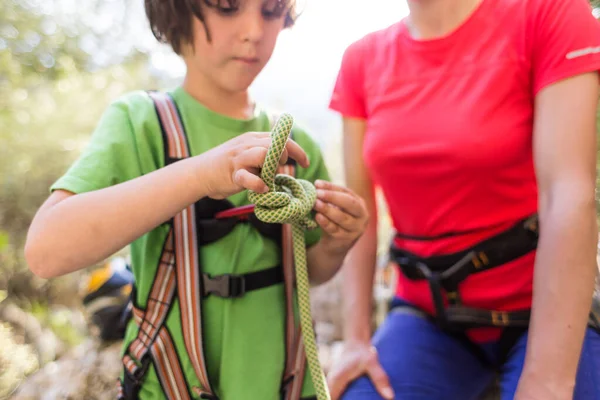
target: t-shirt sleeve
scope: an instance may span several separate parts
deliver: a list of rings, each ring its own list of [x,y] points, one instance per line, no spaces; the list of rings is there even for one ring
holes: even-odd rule
[[[340,113],[345,117],[360,118],[365,119],[367,115],[364,92],[364,70],[362,48],[364,39],[352,44],[346,49],[342,58],[342,62],[336,80],[329,104],[329,108]]]
[[[528,37],[532,37],[531,50],[533,77],[533,91],[536,95],[543,88],[558,81],[575,75],[600,69],[600,24],[594,17],[590,6],[587,0],[532,0],[534,7],[529,14],[530,19]]]
[[[309,168],[303,168],[298,165],[296,174],[297,178],[306,180],[313,183],[317,180],[330,180],[329,172],[322,155],[319,145],[304,131],[300,129],[295,129],[293,133],[293,139],[302,147],[309,157],[310,163]],[[313,230],[307,230],[305,233],[306,247],[311,246],[319,241],[322,233],[320,228]]]
[[[83,152],[62,177],[57,180],[51,187],[51,191],[61,189],[77,193],[83,193],[101,189],[118,184],[142,175],[134,132],[129,116],[127,105],[118,101],[111,104],[103,114]]]

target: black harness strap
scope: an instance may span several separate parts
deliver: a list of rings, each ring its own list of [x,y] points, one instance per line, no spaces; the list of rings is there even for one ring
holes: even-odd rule
[[[529,323],[530,315],[530,310],[528,309],[507,312],[466,307],[458,305],[450,305],[445,310],[446,317],[450,325],[456,325],[460,326],[464,329],[486,326],[507,327],[516,327],[527,328]]]
[[[392,257],[399,267],[404,275],[413,280],[427,280],[429,285],[436,312],[436,320],[440,327],[448,329],[463,329],[479,326],[527,326],[529,318],[528,309],[514,312],[495,311],[463,307],[458,290],[459,284],[472,274],[482,272],[500,266],[525,255],[536,249],[538,238],[538,231],[537,214],[521,220],[509,229],[497,235],[485,240],[464,251],[452,254],[429,257],[421,257],[392,245],[390,251]],[[444,293],[450,306],[446,307],[444,303]]]
[[[537,215],[533,215],[522,220],[509,229],[495,236],[481,242],[467,250],[453,254],[428,257],[420,257],[402,249],[392,246],[390,250],[393,258],[401,268],[403,273],[410,279],[418,280],[426,278],[427,270],[432,274],[438,274],[445,285],[454,288],[470,274],[482,272],[501,265],[518,258],[536,249],[538,238]]]
[[[530,319],[530,309],[511,311],[498,311],[466,307],[461,303],[458,287],[469,275],[485,271],[505,264],[529,253],[537,248],[539,228],[537,214],[523,219],[507,230],[495,236],[483,241],[464,251],[452,254],[423,258],[392,245],[390,249],[391,256],[405,276],[413,280],[428,280],[436,314],[434,318],[418,310],[442,329],[465,345],[485,365],[496,367],[505,363],[519,338],[527,331]],[[486,326],[503,328],[498,342],[497,357],[495,361],[490,359],[477,344],[472,342],[465,333],[466,329]],[[588,326],[600,332],[600,297],[594,296]],[[448,233],[435,238],[452,236]],[[444,303],[444,293],[448,303],[447,307]],[[397,236],[407,238],[406,234]],[[399,307],[417,307],[405,305]]]
[[[244,218],[235,217],[225,218],[215,218],[217,213],[235,208],[233,204],[227,199],[217,200],[206,197],[201,199],[195,204],[196,216],[197,238],[200,245],[208,244],[216,241],[224,237],[232,231],[238,223],[250,223],[260,234],[277,242],[281,240],[282,228],[281,224],[268,223],[260,221],[253,212]]]
[[[212,277],[205,273],[201,276],[203,277],[202,291],[203,297],[212,294],[222,298],[234,298],[241,297],[248,292],[272,286],[283,282],[283,270],[281,264],[267,269],[240,275],[235,275],[225,274]]]

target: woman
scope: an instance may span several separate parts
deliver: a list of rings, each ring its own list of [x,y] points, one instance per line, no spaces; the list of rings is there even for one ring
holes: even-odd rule
[[[374,187],[379,187],[385,197],[396,233],[390,254],[401,267],[393,309],[370,343],[370,308],[377,239],[376,218],[372,218],[366,231],[350,253],[344,267],[346,321],[344,350],[328,376],[333,398],[354,399],[477,399],[493,380],[495,370],[501,373],[502,399],[600,399],[600,368],[594,366],[600,356],[600,333],[587,323],[594,284],[597,231],[594,201],[596,148],[595,126],[600,60],[600,28],[586,0],[408,0],[410,15],[398,23],[360,39],[347,49],[329,106],[344,117],[345,168],[348,186],[366,199],[371,215],[375,215]]]

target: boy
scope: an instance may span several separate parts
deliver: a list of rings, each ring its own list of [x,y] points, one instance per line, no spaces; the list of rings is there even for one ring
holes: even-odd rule
[[[226,204],[237,207],[249,204],[246,189],[265,193],[266,185],[257,175],[271,141],[268,133],[271,116],[250,100],[247,89],[269,60],[281,29],[294,24],[294,4],[287,1],[265,0],[216,1],[208,0],[145,0],[146,10],[155,37],[168,43],[181,55],[188,69],[183,84],[167,97],[138,92],[124,96],[107,108],[84,154],[52,187],[52,194],[39,210],[30,228],[25,253],[33,273],[49,278],[90,266],[131,243],[131,261],[135,280],[133,320],[129,322],[124,339],[124,371],[121,398],[209,398],[225,400],[289,398],[285,348],[285,295],[281,280],[266,279],[262,287],[235,298],[217,293],[198,293],[187,286],[213,290],[219,279],[278,271],[283,255],[277,238],[259,229],[255,223],[236,223],[221,239],[203,240],[215,230],[185,229],[190,224],[200,227]],[[328,174],[317,145],[302,131],[295,128],[280,162],[285,163],[288,157],[298,161],[297,177],[314,182],[318,190],[315,219],[321,229],[306,232],[308,272],[312,283],[319,284],[331,278],[341,266],[344,256],[366,226],[367,214],[363,201],[351,191],[326,182]],[[189,157],[172,157],[174,143],[188,143]],[[302,399],[314,395],[309,373],[301,383]],[[180,263],[195,258],[200,269],[180,269]],[[178,142],[170,134],[183,131],[183,140]],[[199,277],[187,280],[184,274]],[[199,298],[183,298],[182,293]]]

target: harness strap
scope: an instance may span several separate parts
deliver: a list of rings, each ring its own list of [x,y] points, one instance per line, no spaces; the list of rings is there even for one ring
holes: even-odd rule
[[[303,337],[299,326],[296,333],[296,343],[294,344],[295,352],[293,355],[295,360],[293,367],[292,375],[287,379],[291,379],[286,398],[297,400],[301,398],[302,386],[305,376],[305,368],[307,360],[305,351]],[[315,395],[314,400],[318,399]]]
[[[132,341],[127,351],[132,354],[138,360],[142,359],[147,353],[150,346],[158,334],[158,327],[162,326],[170,308],[176,285],[175,278],[175,256],[173,252],[173,234],[171,229],[165,242],[153,286],[151,287],[150,294],[147,301],[146,311],[140,325],[140,330],[136,339]],[[135,302],[135,298],[131,299]]]
[[[497,365],[500,366],[504,365],[511,355],[513,349],[515,345],[521,336],[527,331],[527,327],[508,327],[504,328],[498,341],[497,359]]]
[[[188,390],[185,379],[171,335],[165,324],[158,329],[158,335],[150,348],[155,369],[164,392],[168,399],[187,400],[193,399]],[[140,369],[145,373],[150,362],[150,358],[146,355],[142,360],[142,368],[139,368],[131,358],[126,359],[126,372],[135,377],[139,375]],[[139,326],[144,325],[146,312],[138,308],[134,307],[133,312],[134,319]]]
[[[537,214],[528,217],[518,222],[509,229],[479,243],[464,251],[447,255],[427,257],[421,257],[399,248],[393,244],[390,249],[391,255],[401,268],[403,272],[408,278],[413,280],[426,279],[426,270],[431,274],[438,274],[445,287],[454,288],[470,274],[482,272],[497,267],[522,256],[536,249],[538,238],[538,219]]]
[[[442,327],[448,329],[464,329],[476,326],[514,326],[527,327],[529,319],[529,310],[524,310],[509,312],[470,308],[462,306],[458,288],[459,284],[472,274],[482,272],[500,266],[529,253],[537,248],[538,234],[538,221],[536,213],[516,223],[512,227],[501,233],[483,241],[464,251],[447,255],[428,257],[420,257],[397,247],[393,243],[390,250],[391,255],[403,274],[411,280],[420,280],[424,279],[428,281],[436,313],[436,321]],[[444,291],[449,304],[447,308],[444,302]]]
[[[136,320],[139,327],[138,337],[129,345],[123,359],[125,370],[124,393],[133,399],[137,398],[141,379],[147,370],[151,356],[154,361],[161,384],[166,393],[177,392],[174,398],[190,398],[184,376],[171,339],[164,322],[172,303],[176,289],[181,307],[182,328],[186,350],[202,387],[194,390],[196,395],[214,395],[209,383],[202,350],[201,303],[198,255],[195,237],[195,225],[194,206],[189,206],[174,217],[163,250],[147,303],[146,310],[137,309]],[[166,149],[165,159],[179,159],[189,156],[185,135],[174,103],[168,95],[156,92],[150,92],[150,96],[154,102],[161,127]]]
[[[200,267],[196,236],[196,223],[194,206],[190,205],[179,213],[173,219],[173,225],[175,244],[174,248],[177,271],[177,293],[180,305],[182,328],[185,346],[197,377],[202,387],[197,394],[204,393],[214,396],[208,377],[203,349],[202,312],[200,285]],[[161,92],[149,92],[154,101],[158,114],[170,158],[186,159],[190,155],[184,130],[175,104],[169,95]]]
[[[123,358],[124,372],[124,383],[119,387],[120,399],[137,399],[143,378],[151,362],[153,362],[162,387],[168,398],[185,400],[191,399],[172,339],[164,323],[165,318],[169,311],[175,291],[175,280],[173,244],[173,234],[171,230],[166,240],[155,280],[145,310],[132,305],[132,315],[139,328],[138,335],[128,348]]]
[[[283,282],[283,275],[282,266],[278,265],[267,269],[240,275],[235,275],[225,274],[212,277],[205,273],[202,274],[203,282],[202,288],[203,292],[203,296],[207,296],[211,294],[224,298],[234,298],[243,296],[245,293],[278,284]]]
[[[528,327],[530,316],[530,310],[528,309],[513,311],[499,311],[474,308],[454,305],[451,305],[445,309],[446,318],[450,326],[460,326],[464,329],[483,326],[508,327]]]
[[[290,224],[283,224],[282,229],[282,256],[286,306],[286,332],[285,336],[286,352],[286,359],[281,389],[285,400],[296,400],[300,399],[304,377],[306,362],[306,355],[304,351],[303,343],[300,325],[296,324],[294,308],[295,268],[293,254],[293,243],[292,228]],[[280,167],[280,173],[292,176],[296,176],[296,169],[294,164],[287,164]]]
[[[254,209],[254,205],[246,206],[235,208],[233,204],[227,199],[216,200],[208,197],[204,197],[195,203],[196,219],[198,240],[200,246],[214,242],[224,237],[228,234],[240,223],[249,223],[262,235],[276,241],[281,240],[281,224],[267,223],[260,221],[253,213]]]

